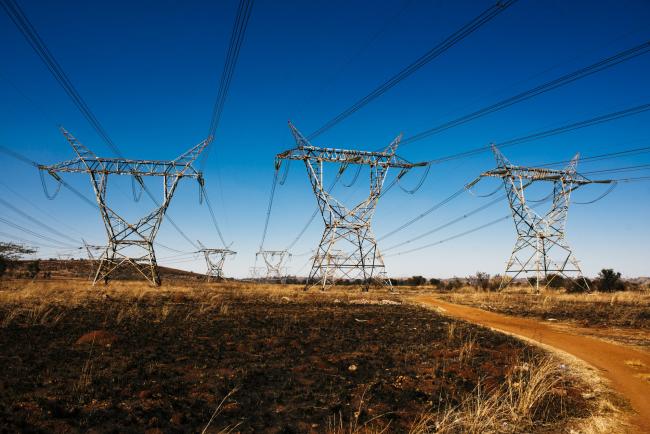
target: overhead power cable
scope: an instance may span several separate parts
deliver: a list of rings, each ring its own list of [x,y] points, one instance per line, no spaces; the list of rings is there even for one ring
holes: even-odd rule
[[[264,226],[261,240],[258,251],[262,250],[266,239],[270,217],[276,189],[278,181],[279,167],[274,170],[274,174],[271,187],[270,195],[267,207]]]
[[[396,253],[385,255],[387,257],[397,256],[415,252],[459,238],[486,228],[513,217],[509,214],[502,217],[466,231],[460,233],[438,241]],[[504,194],[502,196],[449,222],[406,241],[383,250],[388,251],[422,238],[422,237],[458,222],[471,215],[473,215],[506,198]],[[612,183],[606,191],[593,200],[585,202],[572,202],[578,205],[585,205],[594,203],[602,199],[611,193],[619,183],[632,182],[645,182],[650,181],[650,176],[614,179],[613,178]],[[552,195],[549,195],[537,203],[533,208],[537,208],[544,203],[549,201]]]
[[[336,71],[328,77],[320,88],[318,92],[313,94],[302,103],[297,111],[298,113],[303,111],[306,106],[312,104],[316,101],[316,97],[330,87],[348,66],[361,57],[362,54],[384,33],[388,30],[399,28],[397,24],[401,16],[412,4],[414,0],[403,0],[401,7],[388,17],[384,19],[382,23],[372,35],[350,56],[341,65]]]
[[[572,123],[558,127],[530,134],[507,140],[496,144],[500,149],[556,135],[561,134],[615,120],[634,115],[650,110],[650,103],[646,103],[619,111],[613,112],[577,122]],[[430,160],[428,164],[438,164],[454,160],[470,157],[491,150],[491,145],[487,145],[458,153],[445,156]]]
[[[228,246],[227,245],[219,226],[217,221],[216,216],[211,204],[205,185],[201,186],[203,196],[204,198],[211,217],[211,220],[220,240],[224,247]]]
[[[67,243],[50,237],[39,233],[32,230],[24,227],[10,220],[0,216],[0,222],[2,222],[9,226],[31,235],[41,239],[63,247],[75,248],[76,246]]]
[[[396,253],[385,255],[387,257],[399,256],[419,251],[450,241],[454,240],[489,227],[512,218],[513,217],[509,214],[481,225],[454,235],[432,243]],[[614,187],[617,183],[624,182],[650,181],[650,176],[646,177],[628,178],[618,179],[614,179]],[[576,204],[580,204],[580,205],[593,203],[603,198],[610,193],[615,188],[610,186],[609,189],[594,200],[587,202],[573,202]],[[541,205],[541,203],[533,207],[535,208]]]
[[[389,90],[437,57],[449,49],[513,4],[516,0],[505,0],[497,2],[435,46],[419,58],[368,94],[352,105],[337,115],[307,137],[310,140],[322,134],[342,121]]]
[[[641,44],[616,54],[586,67],[582,68],[533,88],[502,100],[486,107],[416,134],[407,138],[402,141],[402,145],[406,145],[457,126],[461,125],[486,115],[501,110],[549,91],[568,84],[642,55],[650,52],[650,40]]]
[[[411,249],[392,254],[386,255],[384,256],[388,257],[399,256],[406,254],[415,252],[447,242],[470,234],[481,230],[507,220],[511,218],[510,214],[505,216],[497,219],[469,230],[464,231],[460,233],[441,240]]]
[[[57,217],[46,211],[24,195],[19,193],[4,182],[0,181],[0,185],[5,189],[11,193],[12,193],[14,197],[29,205],[29,206],[38,211],[43,215],[47,216],[47,218],[53,220],[58,224],[64,227],[70,231],[75,232],[80,237],[85,237],[85,235],[75,226],[57,218]]]
[[[62,68],[49,50],[36,30],[17,3],[13,0],[0,0],[0,4],[23,35],[50,71],[54,77],[98,134],[118,157],[124,158],[123,154],[114,142],[78,92]],[[175,229],[196,248],[197,248],[173,220],[167,216],[167,218]],[[143,184],[143,188],[156,204],[157,203],[152,194],[148,190]]]
[[[38,168],[39,164],[19,153],[4,146],[0,145],[0,152],[4,153],[9,156],[28,165]],[[98,208],[97,204],[71,185],[62,179],[58,180],[64,188],[70,191],[92,208],[96,209]],[[156,245],[175,252],[182,252],[182,251],[165,245],[159,242],[155,242]],[[171,218],[167,217],[170,223],[175,224]],[[183,235],[184,233],[177,227],[178,232]],[[191,241],[186,236],[186,240]]]
[[[0,231],[0,235],[12,241],[17,241],[25,245],[29,245],[54,249],[58,250],[59,249],[64,249],[59,245],[45,244],[31,240],[26,239],[18,237],[12,234],[6,232]]]
[[[0,198],[0,203],[22,217],[46,230],[62,238],[77,244],[79,241],[65,234],[33,217],[18,208],[4,199]]]
[[[378,242],[393,235],[405,229],[428,215],[432,212],[459,196],[465,191],[465,186],[442,201],[433,205],[422,213],[415,217],[388,233],[378,238]],[[601,161],[613,158],[618,158],[623,156],[636,155],[645,152],[650,152],[650,147],[641,147],[637,148],[601,154],[589,157],[585,157],[581,158],[581,162]],[[537,165],[541,167],[556,165],[569,162],[570,160]],[[487,197],[496,193],[500,187],[490,193],[478,197]]]
[[[13,0],[0,0],[1,4],[11,19],[21,32],[25,38],[48,68],[54,77],[98,134],[117,155],[123,158],[121,152],[78,92],[66,74],[43,41],[38,33],[17,3]]]
[[[506,196],[501,194],[500,196],[479,207],[472,210],[473,211],[468,212],[457,218],[453,219],[446,223],[436,227],[417,236],[404,241],[389,247],[383,250],[384,252],[389,251],[422,239],[422,238],[432,234],[461,221],[486,209],[504,200]]]
[[[245,36],[248,23],[252,11],[254,0],[240,0],[236,16],[232,30],[229,44],[219,84],[216,100],[214,105],[208,132],[208,138],[214,138],[217,129],[219,124],[235,69],[243,41]],[[202,157],[201,167],[203,167],[208,158],[210,146],[209,144]]]
[[[380,241],[393,235],[410,226],[421,219],[425,217],[434,211],[445,205],[461,195],[466,191],[464,186],[456,191],[446,198],[432,206],[417,216],[408,221],[397,228],[378,238],[377,241]]]

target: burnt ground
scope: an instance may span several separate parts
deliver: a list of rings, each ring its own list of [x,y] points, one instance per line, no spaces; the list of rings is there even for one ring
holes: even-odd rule
[[[350,304],[343,302],[257,298],[214,294],[199,298],[171,294],[145,297],[95,298],[85,302],[67,301],[32,307],[12,303],[0,305],[0,432],[200,432],[219,408],[208,432],[236,427],[235,432],[322,432],[335,425],[361,425],[374,418],[373,425],[389,426],[391,432],[405,432],[423,411],[433,411],[456,405],[471,394],[480,382],[484,392],[499,386],[516,365],[537,356],[539,351],[507,336],[441,316],[427,309],[406,305]],[[567,380],[560,383],[558,396],[543,403],[545,410],[561,407],[563,418],[584,414],[585,406],[578,389]],[[563,423],[557,414],[546,421],[546,412],[539,412],[538,426]]]

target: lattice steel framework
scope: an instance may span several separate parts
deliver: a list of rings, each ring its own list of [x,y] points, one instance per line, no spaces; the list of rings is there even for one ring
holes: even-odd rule
[[[264,268],[257,267],[253,267],[252,272],[253,277],[263,279],[270,281],[284,281],[286,278],[288,270],[287,262],[291,260],[292,255],[286,250],[261,250],[256,253],[255,264],[261,258],[264,264]]]
[[[392,288],[392,284],[386,274],[384,262],[371,227],[371,222],[389,168],[399,168],[398,178],[402,176],[413,167],[426,165],[426,163],[411,163],[395,155],[401,139],[401,134],[381,152],[376,152],[314,147],[289,121],[289,126],[296,142],[297,147],[276,155],[276,170],[280,167],[282,160],[300,160],[304,162],[325,226],[321,240],[313,258],[313,264],[304,289],[319,285],[323,289],[341,279],[359,280],[367,290],[370,284],[375,283]],[[352,208],[348,208],[332,196],[323,184],[323,162],[337,163],[341,164],[341,171],[350,165],[362,165],[370,167],[370,187],[369,196]]]
[[[106,250],[106,246],[93,245],[89,244],[84,240],[82,239],[83,244],[88,256],[88,258],[90,265],[89,280],[93,280],[95,273],[93,270],[93,265],[97,259],[98,252],[100,255]]]
[[[539,292],[540,286],[545,287],[558,277],[573,279],[576,284],[585,290],[589,290],[589,286],[572,251],[565,238],[565,231],[571,192],[584,185],[594,183],[611,183],[611,180],[590,180],[577,172],[579,153],[575,155],[568,165],[562,170],[516,166],[510,163],[495,145],[491,146],[497,162],[497,168],[486,172],[467,186],[469,189],[483,177],[497,177],[502,179],[517,233],[517,239],[500,285],[501,290],[515,279],[523,275],[530,282],[529,276],[533,275],[535,280],[534,289]],[[553,189],[548,198],[552,203],[545,213],[539,214],[530,206],[525,197],[525,190],[535,182],[550,182]]]
[[[197,241],[201,248],[199,252],[204,254],[207,266],[206,279],[209,283],[212,279],[219,280],[224,279],[223,268],[227,257],[236,255],[236,252],[227,248],[207,248],[199,241]]]
[[[210,139],[205,140],[172,161],[118,159],[98,157],[63,128],[60,129],[78,157],[74,159],[51,165],[40,165],[39,169],[47,172],[58,181],[62,181],[58,173],[88,173],[93,187],[100,212],[108,238],[107,246],[99,259],[100,263],[94,277],[93,285],[100,281],[108,282],[111,274],[124,265],[130,265],[153,285],[160,285],[160,280],[153,243],[179,181],[183,178],[194,178],[203,186],[202,173],[194,168],[192,164],[209,143]],[[157,204],[154,210],[134,223],[130,223],[107,204],[106,194],[109,175],[131,175],[145,189],[143,176],[158,176],[163,178],[163,201]]]

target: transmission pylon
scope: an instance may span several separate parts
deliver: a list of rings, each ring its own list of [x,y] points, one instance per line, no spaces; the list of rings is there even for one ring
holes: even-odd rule
[[[212,279],[219,280],[224,278],[223,270],[224,264],[228,256],[232,256],[236,255],[236,252],[227,248],[207,248],[199,241],[197,241],[201,248],[199,252],[203,253],[205,258],[207,267],[206,275],[206,279],[209,283]]]
[[[183,178],[194,178],[203,186],[203,175],[191,165],[212,139],[208,138],[174,160],[168,161],[115,159],[98,157],[63,128],[60,129],[78,157],[53,165],[39,165],[39,169],[47,172],[60,183],[59,173],[65,172],[89,174],[108,239],[107,245],[99,260],[99,265],[94,277],[93,285],[100,281],[108,282],[112,273],[123,266],[130,265],[153,285],[160,285],[160,280],[153,243],[179,181]],[[131,175],[145,189],[143,176],[158,176],[163,178],[163,199],[161,203],[156,202],[156,208],[134,223],[130,223],[107,204],[106,194],[109,175]]]
[[[261,258],[264,264],[263,268],[255,266],[252,270],[252,274],[254,278],[263,279],[269,281],[278,281],[283,282],[286,278],[288,271],[287,261],[291,260],[292,255],[286,250],[260,250],[256,253],[255,264]]]
[[[571,193],[581,186],[594,183],[611,183],[611,180],[590,180],[577,172],[579,153],[575,155],[568,165],[563,170],[517,166],[511,164],[495,145],[491,146],[497,162],[497,168],[483,173],[466,187],[469,189],[483,177],[497,177],[502,179],[514,221],[517,234],[517,239],[511,255],[507,263],[504,275],[499,289],[503,289],[518,277],[523,276],[532,285],[529,276],[533,275],[535,280],[534,288],[536,292],[550,284],[555,278],[560,277],[571,279],[581,288],[588,291],[589,286],[574,255],[565,238],[565,231]],[[525,190],[535,182],[549,182],[552,186],[552,190],[547,199],[552,203],[545,213],[539,214],[530,206],[525,197]]]
[[[361,282],[366,290],[372,282],[392,288],[392,284],[386,273],[383,258],[377,247],[377,243],[371,227],[371,222],[389,168],[400,168],[399,178],[413,167],[426,165],[426,163],[411,163],[395,155],[401,139],[401,134],[381,152],[377,152],[315,147],[289,122],[289,126],[298,147],[280,153],[276,157],[276,171],[284,160],[303,160],[324,222],[325,228],[319,245],[313,257],[312,267],[306,283],[305,289],[318,285],[323,289],[341,279],[348,279]],[[370,167],[370,195],[351,209],[333,197],[323,183],[324,169],[323,162],[337,163],[341,165],[340,172],[350,165],[364,165]]]

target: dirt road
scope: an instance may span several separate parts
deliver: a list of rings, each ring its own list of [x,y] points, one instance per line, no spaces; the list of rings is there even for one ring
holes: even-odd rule
[[[643,374],[650,375],[650,353],[584,336],[566,327],[558,330],[549,324],[538,320],[514,317],[441,301],[434,296],[416,296],[414,300],[425,305],[444,309],[446,314],[474,323],[528,338],[561,350],[583,360],[598,369],[604,377],[610,380],[612,387],[629,401],[636,414],[632,416],[631,421],[642,433],[650,433],[650,377],[643,377]]]

